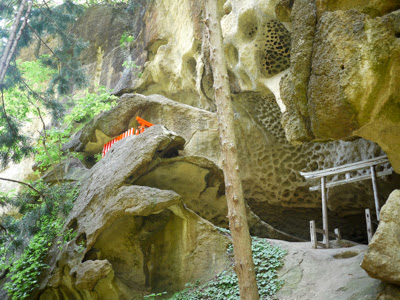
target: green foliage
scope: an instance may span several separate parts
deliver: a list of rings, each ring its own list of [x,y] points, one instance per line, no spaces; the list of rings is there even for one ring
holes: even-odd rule
[[[122,65],[124,68],[132,70],[136,75],[139,78],[143,75],[142,72],[140,72],[141,67],[136,65],[136,63],[128,58],[128,59],[124,61]],[[121,37],[120,42],[121,49],[122,48],[128,50],[130,49],[130,46],[133,41],[134,41],[134,37],[127,32],[124,32]]]
[[[0,237],[0,272],[9,271],[7,277],[11,280],[4,285],[4,288],[12,299],[28,299],[31,293],[38,285],[38,279],[40,275],[48,266],[43,262],[49,249],[53,244],[54,239],[60,236],[61,242],[61,246],[66,242],[73,237],[71,231],[63,232],[64,221],[66,216],[68,215],[77,196],[79,188],[71,184],[66,184],[58,186],[49,186],[40,180],[33,184],[45,197],[39,199],[37,193],[30,189],[25,190],[17,195],[8,196],[3,194],[2,199],[6,202],[17,206],[22,217],[18,219],[8,216],[2,219],[2,225],[5,229]]]
[[[94,155],[95,162],[97,162],[101,160],[102,158],[102,153],[98,153]]]
[[[43,66],[38,68],[35,62],[25,64],[25,69],[19,64],[14,62],[7,68],[6,77],[0,83],[1,92],[5,92],[9,97],[20,100],[14,102],[14,107],[5,101],[4,105],[0,110],[0,158],[4,168],[10,160],[17,162],[32,152],[31,140],[20,132],[22,126],[30,112],[35,110],[31,107],[37,104],[37,99],[43,105],[49,108],[56,109],[61,108],[54,99],[55,90],[60,96],[70,92],[75,87],[81,88],[87,83],[78,58],[82,50],[86,47],[86,43],[74,36],[71,26],[84,11],[84,6],[75,4],[70,0],[64,0],[61,4],[57,1],[51,1],[44,3],[35,3],[29,16],[29,26],[25,27],[18,43],[17,49],[14,53],[14,60],[20,49],[33,44],[36,49],[34,55],[38,58],[42,48],[51,48],[49,55],[42,59],[41,63],[51,68],[51,72],[40,72]],[[8,39],[20,1],[10,0],[3,0],[0,5],[0,52],[2,52]],[[24,74],[31,73],[28,77],[36,81],[37,88]],[[49,37],[58,42],[46,44]],[[46,95],[41,93],[46,89]],[[27,103],[26,98],[32,100]],[[54,115],[58,115],[55,110]]]
[[[104,111],[109,110],[117,104],[116,100],[118,99],[117,97],[112,95],[103,86],[98,89],[97,93],[89,93],[87,90],[84,97],[74,97],[73,103],[71,105],[71,112],[64,118],[64,122],[68,124],[72,124],[74,122],[82,123],[87,121],[91,119],[95,116]]]
[[[146,299],[157,299],[157,298],[162,296],[168,293],[166,292],[162,292],[158,293],[154,293],[143,297]]]
[[[39,105],[38,101],[32,98],[32,93],[40,93],[45,88],[46,84],[50,79],[54,71],[43,64],[41,60],[29,61],[24,62],[18,61],[12,70],[15,72],[20,71],[17,75],[24,80],[24,82],[30,86],[31,90],[27,90],[26,86],[22,84],[14,85],[4,91],[2,95],[6,111],[5,115],[3,109],[0,110],[0,156],[3,168],[11,160],[18,163],[22,157],[31,154],[33,150],[30,145],[30,139],[20,133],[19,128],[27,122],[30,122],[32,117],[37,117],[37,111],[33,105]]]
[[[134,37],[127,32],[125,31],[121,36],[120,41],[120,45],[123,49],[124,48],[128,49],[130,45],[134,40]]]
[[[133,61],[131,61],[125,60],[122,65],[124,67],[131,70],[135,71],[136,75],[139,78],[141,78],[143,74],[143,73],[139,71],[140,69],[140,67],[136,65],[137,64]]]
[[[49,1],[49,3],[43,4],[38,3],[33,6],[29,20],[29,26],[25,28],[18,45],[18,49],[37,43],[35,55],[39,54],[42,47],[47,49],[43,42],[50,36],[58,41],[57,46],[53,47],[51,53],[44,62],[58,72],[52,73],[52,79],[49,86],[48,91],[52,92],[56,89],[59,94],[65,94],[71,91],[72,86],[81,87],[86,83],[84,74],[80,64],[78,58],[82,50],[88,45],[74,36],[71,25],[75,22],[77,18],[83,14],[85,8],[81,5],[74,4],[72,0],[64,0],[61,4],[57,1]],[[4,20],[0,25],[0,33],[7,39],[11,25],[14,21],[15,9],[19,7],[14,0],[6,0],[0,13],[0,19]],[[16,84],[20,83],[20,79],[12,74],[8,69],[5,87],[9,88]],[[38,35],[42,40],[39,44],[38,40]],[[1,45],[6,40],[0,40]]]
[[[35,160],[43,171],[52,165],[52,161],[55,163],[59,163],[63,160],[71,156],[75,157],[82,158],[78,153],[64,153],[61,148],[63,144],[67,142],[74,131],[78,130],[83,124],[91,119],[96,115],[102,112],[110,109],[115,106],[117,97],[111,95],[104,87],[100,87],[98,93],[89,93],[87,90],[84,97],[75,97],[70,106],[70,113],[65,116],[63,121],[60,126],[51,129],[46,131],[47,133],[45,140],[46,148],[44,147],[43,140],[39,142],[35,148],[36,151]]]
[[[47,216],[43,216],[40,221],[41,224],[39,232],[35,234],[22,254],[13,264],[10,268],[10,272],[11,276],[7,276],[12,280],[4,284],[4,288],[12,298],[14,300],[24,299],[28,298],[31,293],[38,285],[38,278],[41,273],[47,266],[43,261],[52,242],[56,235],[61,232],[63,223],[61,219],[54,218]]]
[[[276,272],[282,265],[282,258],[287,252],[276,246],[273,246],[264,239],[253,237],[252,242],[253,259],[255,264],[256,276],[260,297],[263,299],[270,299],[279,289],[283,285],[283,281],[278,279]],[[239,290],[237,276],[231,267],[218,275],[215,279],[200,286],[198,282],[194,284],[187,284],[186,289],[173,295],[171,299],[176,300],[203,299],[222,300],[239,299]],[[231,245],[228,250],[228,255],[233,256],[233,249]]]

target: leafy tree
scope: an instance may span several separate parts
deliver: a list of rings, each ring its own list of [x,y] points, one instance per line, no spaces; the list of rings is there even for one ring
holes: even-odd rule
[[[0,63],[0,79],[1,101],[2,106],[0,110],[0,157],[3,167],[11,160],[17,162],[23,157],[31,153],[32,149],[29,139],[19,131],[24,120],[17,117],[21,116],[8,113],[8,104],[4,97],[4,93],[11,94],[17,90],[24,91],[29,100],[28,103],[21,102],[19,106],[29,112],[29,105],[38,110],[40,105],[44,106],[52,110],[54,116],[60,116],[61,105],[56,101],[56,97],[72,92],[75,87],[83,87],[86,82],[78,57],[85,44],[74,36],[72,29],[72,25],[76,18],[84,12],[84,6],[75,4],[72,0],[66,0],[60,5],[55,5],[51,2],[28,0],[4,0],[0,7],[0,27],[0,48],[2,52]],[[23,77],[23,71],[15,60],[20,49],[29,45],[36,45],[35,55],[39,56],[40,53],[46,52],[50,55],[41,58],[41,63],[53,69],[46,91],[35,91],[30,82],[26,82]],[[54,41],[51,46],[45,41],[49,36]]]

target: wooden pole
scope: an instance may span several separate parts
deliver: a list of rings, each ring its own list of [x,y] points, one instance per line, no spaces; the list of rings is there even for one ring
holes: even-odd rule
[[[216,0],[206,0],[206,19],[205,23],[208,30],[208,34],[210,51],[210,58],[214,81],[215,100],[217,109],[218,127],[222,158],[222,167],[224,176],[228,209],[229,226],[231,231],[233,243],[235,262],[235,270],[238,277],[240,296],[241,299],[258,300],[259,298],[251,247],[251,239],[247,220],[245,202],[239,172],[236,141],[234,129],[233,109],[232,107],[229,80],[227,72],[221,31]]]
[[[371,176],[373,189],[374,198],[376,213],[377,220],[380,221],[380,206],[379,202],[377,184],[376,179],[376,175],[375,171],[374,166],[371,166],[370,168],[371,172]]]
[[[311,222],[310,220],[310,236],[312,247],[313,249],[317,249],[318,244],[317,243],[317,238],[315,222],[313,219]]]
[[[325,243],[325,247],[328,248],[329,248],[329,240],[328,221],[327,201],[326,196],[326,177],[322,177],[321,180],[321,186],[322,206],[322,211],[323,223],[324,237],[323,242]]]
[[[335,228],[334,231],[336,239],[339,241],[341,240],[341,234],[339,228]]]
[[[367,207],[367,209],[365,209],[365,213],[367,229],[368,242],[369,244],[372,239],[373,234],[372,229],[372,224],[370,215],[370,211]]]

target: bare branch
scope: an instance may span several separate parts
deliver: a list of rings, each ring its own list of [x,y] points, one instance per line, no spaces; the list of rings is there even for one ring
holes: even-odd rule
[[[45,198],[45,196],[39,191],[31,185],[25,182],[12,179],[11,179],[0,177],[0,180],[13,182],[28,186],[31,189],[38,193],[41,197]]]

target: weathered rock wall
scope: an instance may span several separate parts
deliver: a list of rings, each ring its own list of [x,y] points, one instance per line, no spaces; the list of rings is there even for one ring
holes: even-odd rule
[[[138,136],[131,136],[116,143],[103,159],[86,174],[81,191],[67,222],[69,228],[77,236],[60,250],[55,246],[46,261],[50,265],[35,296],[40,299],[97,299],[98,295],[102,299],[141,299],[152,291],[175,291],[184,288],[185,283],[200,280],[208,280],[226,268],[230,264],[226,252],[230,240],[216,230],[213,225],[185,207],[180,195],[170,190],[162,190],[145,186],[131,185],[135,180],[148,171],[152,162],[170,156],[183,147],[184,142],[182,138],[160,126],[154,126]]]
[[[292,30],[292,50],[290,71],[281,84],[282,99],[288,109],[284,114],[283,122],[288,140],[292,142],[301,142],[309,140],[327,140],[350,139],[360,136],[378,143],[387,154],[395,170],[400,171],[400,124],[398,117],[400,113],[398,105],[400,94],[398,84],[400,46],[399,41],[399,12],[400,4],[396,1],[342,1],[338,3],[334,1],[324,1],[303,0],[295,1],[291,12]],[[303,22],[304,18],[311,22]]]
[[[302,170],[309,170],[330,167],[356,160],[370,158],[381,154],[381,150],[373,143],[363,140],[352,142],[331,142],[324,144],[308,143],[296,146],[291,145],[286,141],[284,132],[279,121],[281,114],[272,94],[266,98],[257,93],[243,93],[233,96],[236,113],[236,126],[239,143],[240,167],[245,196],[253,211],[264,221],[292,234],[307,236],[309,218],[320,219],[320,193],[308,191],[309,184],[298,174]],[[135,125],[135,117],[138,115],[156,124],[161,124],[181,135],[186,141],[184,149],[180,151],[180,155],[201,156],[220,166],[220,155],[218,139],[216,115],[211,112],[173,101],[158,95],[146,96],[135,94],[126,94],[121,98],[117,107],[96,118],[82,129],[67,146],[76,151],[82,151],[91,155],[101,152],[103,144]],[[362,236],[364,229],[362,215],[364,208],[372,203],[372,194],[370,182],[352,185],[344,188],[334,188],[329,191],[329,206],[335,219],[333,225],[342,227],[346,236]],[[216,208],[212,200],[216,193],[221,195],[217,183],[217,175],[204,181],[215,187],[205,194],[202,188],[199,192],[198,203],[190,208],[215,224],[222,225],[226,223],[225,214],[220,214],[221,210]],[[175,164],[183,167],[178,169],[184,174],[176,175],[175,187],[179,188],[179,181],[193,173],[200,178],[205,176],[204,164],[194,167],[201,159],[197,163]],[[170,177],[167,181],[157,175],[153,177],[149,175],[151,186],[160,188],[171,183]],[[381,197],[386,197],[392,189],[392,182],[379,181]],[[332,151],[339,151],[341,155],[333,156]],[[354,219],[353,215],[358,215],[359,220]],[[164,172],[168,173],[169,165]],[[148,185],[149,181],[142,178]]]
[[[145,16],[148,9],[152,7],[151,4],[144,0],[135,1],[134,6],[128,7],[122,4],[116,7],[104,5],[91,6],[75,25],[74,30],[81,39],[88,43],[88,46],[81,55],[81,61],[86,72],[88,81],[91,89],[96,90],[99,85],[105,86],[109,89],[113,89],[117,93],[122,92],[125,88],[135,86],[140,72],[146,59],[146,51],[144,51],[143,32]],[[133,42],[125,46],[120,42],[121,38],[124,33],[135,38]],[[139,67],[137,68],[129,66],[130,61]],[[124,66],[125,61],[129,64]]]
[[[343,94],[370,103],[373,96],[363,88],[375,86],[363,77],[370,69],[366,63],[362,68],[356,64],[362,58],[373,60],[373,38],[379,38],[379,54],[376,58],[376,64],[388,69],[384,78],[376,77],[382,83],[379,95],[395,92],[396,86],[391,76],[396,66],[395,59],[396,39],[389,35],[395,32],[397,13],[389,13],[398,7],[389,1],[357,3],[328,1],[238,1],[219,1],[221,21],[237,126],[237,138],[240,150],[240,166],[246,198],[254,211],[263,219],[294,233],[299,228],[304,228],[303,233],[306,237],[308,219],[319,218],[320,196],[318,192],[308,192],[309,184],[298,173],[331,167],[380,155],[383,151],[375,144],[363,139],[353,141],[324,141],[340,138],[340,133],[360,123],[342,104],[347,102],[339,99]],[[183,0],[178,2],[160,1],[139,1],[135,9],[103,7],[93,7],[77,22],[76,29],[91,44],[82,56],[92,85],[102,84],[115,89],[120,94],[133,90],[147,95],[157,93],[171,98],[160,101],[160,96],[136,97],[128,106],[115,110],[89,130],[75,137],[72,148],[92,155],[100,152],[103,144],[135,124],[136,114],[157,124],[162,124],[182,135],[187,141],[182,154],[204,156],[220,166],[220,157],[212,88],[212,75],[207,56],[208,47],[203,29],[202,1]],[[328,205],[335,223],[340,218],[358,215],[357,220],[350,222],[351,235],[362,235],[362,209],[371,205],[372,193],[369,181],[344,187],[330,189]],[[363,128],[374,123],[382,125],[382,131],[373,131],[380,139],[385,137],[385,132],[393,136],[385,149],[396,145],[397,125],[385,126],[394,119],[385,117],[381,120],[366,124]],[[399,181],[398,176],[378,181],[382,203]],[[315,131],[337,132],[333,138],[324,137],[323,143],[292,145],[285,140],[301,142],[315,139]],[[124,31],[134,35],[136,40],[127,50],[121,47],[119,40]],[[122,66],[125,60],[134,61],[144,68],[142,77]],[[336,89],[334,94],[323,87],[329,80]],[[331,107],[330,100],[338,99],[339,106]],[[337,38],[349,35],[349,43]],[[363,43],[360,51],[356,51],[358,42]],[[331,28],[337,35],[331,34],[324,28]],[[340,64],[334,67],[329,57]],[[334,24],[335,15],[342,23]],[[396,110],[389,109],[395,118]],[[120,103],[127,101],[125,95]],[[186,107],[177,102],[191,105]],[[285,132],[280,125],[281,118]],[[322,97],[327,106],[321,102]]]
[[[399,252],[400,242],[399,236],[400,232],[400,215],[399,211],[400,203],[400,190],[395,190],[390,195],[386,203],[382,208],[380,215],[380,221],[379,226],[370,243],[369,248],[365,255],[361,265],[371,277],[375,278],[398,285],[400,285],[400,250]]]

